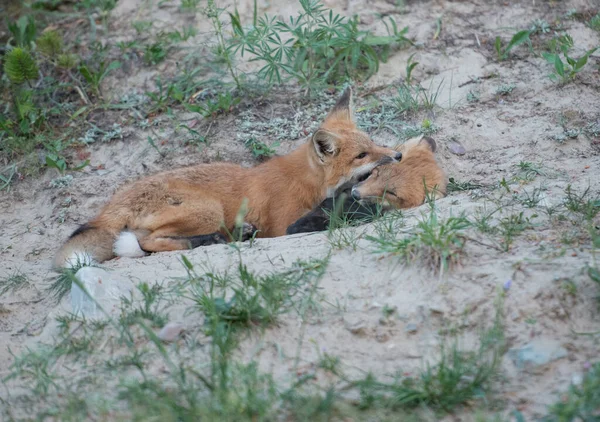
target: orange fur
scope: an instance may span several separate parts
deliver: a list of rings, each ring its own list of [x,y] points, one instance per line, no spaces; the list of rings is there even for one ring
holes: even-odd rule
[[[288,155],[274,158],[253,168],[246,168],[230,163],[220,163],[200,165],[168,171],[144,178],[118,190],[98,216],[73,235],[59,251],[55,259],[55,266],[64,266],[74,253],[85,252],[93,259],[100,262],[113,257],[112,243],[124,229],[133,232],[143,250],[148,252],[187,249],[191,245],[184,237],[209,234],[220,232],[224,234],[233,229],[244,199],[248,199],[248,208],[244,220],[258,228],[258,237],[271,237],[283,235],[290,224],[334,192],[342,184],[367,174],[378,165],[394,161],[397,151],[375,145],[370,138],[356,127],[353,118],[351,90],[347,90],[309,141]]]
[[[353,196],[363,199],[375,198],[387,208],[405,209],[418,206],[424,203],[427,194],[437,198],[444,196],[446,192],[447,182],[446,175],[437,162],[434,155],[436,145],[433,139],[426,137],[412,139],[396,148],[403,154],[400,162],[382,166],[375,168],[369,178],[353,187]]]

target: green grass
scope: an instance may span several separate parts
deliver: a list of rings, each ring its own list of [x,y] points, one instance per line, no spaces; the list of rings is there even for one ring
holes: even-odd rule
[[[463,182],[456,181],[453,177],[449,177],[449,182],[447,186],[447,192],[449,193],[456,192],[460,192],[473,190],[480,189],[485,186],[481,184],[475,183],[469,181]]]
[[[166,287],[141,283],[132,298],[124,299],[117,317],[90,321],[69,314],[57,317],[58,333],[53,344],[20,353],[3,379],[4,384],[26,383],[26,388],[8,399],[7,413],[15,417],[21,412],[17,403],[32,402],[27,414],[36,418],[52,417],[58,420],[80,420],[90,414],[129,420],[143,420],[160,415],[161,420],[214,420],[235,421],[274,420],[282,416],[298,420],[329,420],[334,417],[363,419],[384,412],[390,415],[402,415],[425,407],[440,412],[449,412],[458,407],[481,401],[491,393],[503,347],[501,305],[492,326],[481,334],[478,344],[471,348],[462,347],[458,338],[448,338],[442,342],[439,356],[412,375],[399,373],[393,377],[352,376],[346,375],[343,359],[321,351],[313,369],[284,383],[261,369],[255,361],[240,360],[238,353],[240,341],[260,328],[269,329],[286,313],[295,312],[303,319],[319,311],[319,280],[325,272],[328,260],[298,261],[286,270],[262,274],[251,271],[242,263],[230,272],[215,272],[205,267],[201,272],[183,257],[188,276]],[[161,342],[151,327],[157,314],[167,315],[170,306],[181,303],[184,298],[191,304],[188,313],[203,315],[188,336],[171,345]],[[332,382],[322,386],[314,382],[321,371],[327,372]],[[60,368],[68,366],[68,378]],[[165,369],[156,372],[157,363]]]
[[[13,293],[19,291],[23,289],[33,287],[29,280],[27,276],[23,273],[18,270],[13,272],[13,274],[7,276],[0,279],[0,297],[4,295],[9,292]]]
[[[439,219],[433,207],[430,212],[419,221],[414,231],[399,238],[395,232],[379,232],[377,236],[366,236],[373,243],[375,252],[380,253],[391,253],[397,256],[406,264],[411,264],[418,262],[431,270],[438,272],[440,276],[453,264],[458,263],[463,254],[466,238],[462,231],[471,225],[467,218],[462,216]]]
[[[581,216],[584,219],[588,221],[592,220],[600,211],[600,196],[592,194],[589,186],[583,192],[579,193],[576,191],[569,185],[565,190],[565,195],[564,206],[572,214]]]
[[[501,246],[505,252],[509,251],[516,237],[523,233],[525,231],[534,227],[532,220],[536,218],[536,214],[530,217],[525,216],[524,211],[517,214],[511,214],[500,219],[497,226],[497,232],[501,238],[500,241]]]
[[[600,409],[600,363],[594,363],[586,372],[580,385],[571,385],[566,393],[554,404],[549,409],[549,415],[542,419],[547,422],[560,422],[575,421],[579,420],[584,421],[594,421],[598,419],[598,409]]]

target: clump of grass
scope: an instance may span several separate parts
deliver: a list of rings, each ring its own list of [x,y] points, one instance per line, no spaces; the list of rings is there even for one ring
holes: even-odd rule
[[[460,346],[457,339],[448,344],[442,344],[439,360],[435,363],[427,363],[426,367],[415,377],[397,376],[393,382],[387,383],[377,380],[371,373],[363,379],[354,383],[360,393],[359,407],[367,409],[376,406],[382,406],[395,409],[401,408],[411,409],[422,406],[447,412],[474,399],[481,399],[485,393],[489,391],[492,382],[498,375],[502,355],[505,350],[503,300],[501,292],[496,301],[496,314],[491,327],[481,332],[477,350],[466,350]]]
[[[564,207],[573,214],[579,215],[588,221],[592,220],[600,211],[600,196],[593,196],[589,186],[581,193],[576,192],[569,184],[565,190]]]
[[[60,302],[64,296],[70,292],[75,275],[79,269],[85,266],[95,266],[93,263],[85,261],[79,260],[68,268],[62,268],[51,284],[47,288],[48,293],[53,297],[56,302]]]
[[[456,192],[460,192],[472,190],[479,189],[483,188],[485,186],[480,184],[471,182],[470,181],[462,182],[456,181],[453,177],[449,177],[449,182],[447,186],[447,193]]]
[[[203,276],[198,276],[189,261],[185,260],[190,276],[192,299],[196,302],[198,309],[204,314],[211,325],[223,323],[227,325],[227,330],[240,326],[266,326],[274,322],[278,316],[288,311],[294,305],[292,300],[303,293],[305,284],[316,282],[323,274],[328,262],[327,258],[323,260],[315,260],[311,262],[297,262],[291,270],[280,273],[274,273],[266,275],[258,275],[248,270],[245,264],[240,263],[235,277],[225,274],[207,273]]]
[[[120,325],[132,325],[141,319],[149,321],[153,327],[163,327],[168,320],[168,317],[162,313],[161,307],[162,297],[164,289],[160,284],[155,284],[151,286],[146,283],[139,283],[136,287],[142,298],[142,304],[136,307],[135,303],[133,291],[129,298],[125,297],[121,298],[122,304],[122,313],[120,321]]]
[[[415,231],[407,236],[398,239],[394,234],[385,234],[381,236],[367,236],[367,239],[375,243],[375,251],[381,253],[391,253],[397,255],[406,263],[412,263],[418,260],[422,262],[433,270],[438,271],[441,277],[445,270],[453,264],[458,262],[463,253],[466,238],[461,232],[471,225],[465,216],[451,217],[444,220],[439,220],[437,214],[433,208],[427,217],[423,218],[417,225]]]
[[[276,154],[276,147],[279,146],[279,143],[275,143],[271,146],[269,146],[263,142],[253,137],[246,140],[245,145],[251,152],[254,157],[260,159],[270,158]]]
[[[505,84],[498,86],[496,89],[496,95],[501,96],[505,96],[510,94],[514,90],[516,86],[513,84]]]
[[[509,43],[505,46],[502,45],[502,41],[500,37],[496,37],[494,45],[498,60],[503,60],[507,59],[510,51],[515,47],[521,44],[526,43],[531,44],[530,36],[532,31],[528,30],[523,30],[514,34]]]
[[[542,164],[535,164],[531,162],[525,161],[520,161],[516,166],[518,169],[517,173],[515,176],[516,180],[530,181],[534,180],[538,176],[547,176],[547,173],[543,169]]]
[[[252,28],[243,29],[238,13],[230,14],[234,35],[230,46],[222,45],[220,53],[227,59],[235,52],[243,56],[248,54],[264,65],[258,72],[258,77],[270,84],[280,83],[289,77],[295,79],[308,93],[329,83],[338,83],[347,78],[365,80],[376,72],[381,61],[385,61],[391,47],[409,45],[410,41],[406,38],[407,28],[399,30],[392,19],[385,23],[388,31],[388,36],[376,36],[367,31],[358,30],[358,17],[347,19],[325,8],[321,1],[309,0],[300,0],[301,10],[297,16],[290,17],[289,22],[266,16],[259,19],[255,17]],[[224,60],[231,69],[229,60]]]
[[[592,17],[588,23],[588,26],[592,29],[596,31],[600,32],[600,13],[599,13]]]
[[[530,221],[538,216],[534,214],[532,217],[526,217],[522,211],[518,214],[512,214],[501,219],[500,220],[497,227],[499,235],[502,237],[501,244],[505,252],[509,251],[512,244],[516,237],[525,231],[525,230],[533,228],[533,223]]]
[[[569,389],[558,402],[550,407],[548,416],[544,418],[544,421],[553,422],[572,421],[576,420],[587,421],[592,421],[597,420],[600,407],[600,363],[595,363],[586,373],[580,385],[570,385]]]
[[[12,274],[7,276],[0,279],[0,296],[1,296],[8,292],[16,292],[25,288],[28,288],[32,286],[28,278],[25,274],[18,270]]]

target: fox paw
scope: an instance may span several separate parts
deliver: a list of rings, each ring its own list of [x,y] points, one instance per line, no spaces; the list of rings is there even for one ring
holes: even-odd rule
[[[249,223],[244,222],[241,227],[233,229],[232,236],[234,241],[243,241],[241,242],[247,241],[253,238],[255,234],[258,230],[255,226]]]

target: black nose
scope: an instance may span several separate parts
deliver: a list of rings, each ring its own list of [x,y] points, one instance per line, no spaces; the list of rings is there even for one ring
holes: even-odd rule
[[[400,152],[398,152],[394,157],[396,161],[401,161],[402,157],[402,153]]]
[[[352,188],[351,193],[352,198],[357,201],[360,200],[360,194],[356,186]]]

